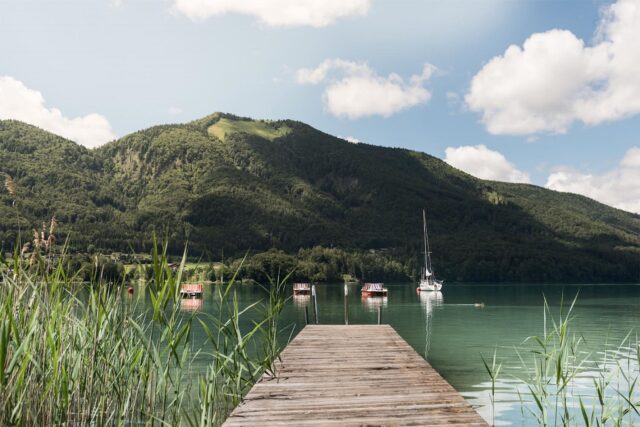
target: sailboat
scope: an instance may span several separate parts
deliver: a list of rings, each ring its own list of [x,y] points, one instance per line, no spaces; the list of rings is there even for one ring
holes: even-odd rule
[[[423,221],[424,243],[424,266],[421,272],[421,278],[417,290],[418,292],[427,291],[441,291],[444,282],[436,280],[432,267],[429,247],[427,227],[425,210],[423,208]]]

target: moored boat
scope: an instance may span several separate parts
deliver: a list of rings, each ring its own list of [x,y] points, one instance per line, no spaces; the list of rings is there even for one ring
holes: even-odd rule
[[[181,285],[180,294],[182,298],[201,298],[203,294],[203,285],[200,283],[185,283]]]
[[[442,281],[439,281],[434,278],[430,278],[422,278],[418,285],[417,290],[418,292],[427,291],[439,291],[442,289],[443,283]]]
[[[435,277],[431,262],[430,251],[428,237],[426,218],[426,214],[423,208],[423,221],[424,243],[424,266],[421,272],[421,277],[417,289],[418,292],[427,291],[440,291],[443,285],[443,281],[438,281]]]
[[[311,292],[311,284],[309,283],[294,283],[293,286],[293,294],[296,295],[309,295]]]
[[[363,296],[388,296],[388,290],[383,283],[365,283],[360,291]]]

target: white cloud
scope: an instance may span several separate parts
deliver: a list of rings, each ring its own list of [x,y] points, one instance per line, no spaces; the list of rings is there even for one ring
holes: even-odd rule
[[[217,16],[229,13],[252,15],[268,26],[282,27],[301,26],[324,27],[334,23],[338,19],[354,15],[365,15],[370,8],[371,0],[173,0],[173,10],[183,14],[195,21],[203,20],[213,16]]]
[[[321,63],[318,67],[311,69],[303,68],[296,71],[296,81],[300,84],[319,84],[325,79],[330,71],[335,70],[340,70],[347,75],[368,75],[373,73],[367,64],[348,61],[340,59],[327,59]]]
[[[425,64],[420,74],[411,76],[407,82],[397,74],[393,73],[386,77],[380,76],[365,63],[347,61],[340,59],[327,59],[316,68],[310,69],[299,69],[296,74],[296,81],[300,84],[318,84],[329,79],[322,98],[327,108],[333,115],[353,119],[376,115],[387,117],[403,110],[427,103],[431,99],[431,94],[423,85],[432,76],[436,69],[432,64]],[[332,79],[327,78],[332,72],[340,77]]]
[[[339,136],[337,137],[351,143],[357,144],[361,142],[363,142],[362,141],[352,136]]]
[[[103,116],[95,113],[75,118],[69,118],[64,116],[61,111],[55,108],[45,108],[45,100],[41,93],[27,87],[20,81],[8,76],[0,76],[0,119],[13,119],[26,122],[89,147],[96,147],[116,138],[107,119]]]
[[[632,147],[625,154],[618,166],[612,170],[601,175],[587,174],[568,168],[562,168],[550,174],[546,184],[547,188],[559,191],[581,194],[606,204],[631,212],[640,213],[640,147]]]
[[[448,147],[445,151],[446,156],[444,160],[450,165],[481,179],[510,182],[525,183],[530,183],[530,178],[527,174],[519,170],[512,164],[500,153],[496,151],[488,149],[485,145],[478,145],[474,146]]]
[[[589,46],[569,31],[556,29],[531,35],[522,46],[510,45],[502,55],[494,57],[475,75],[465,99],[468,107],[473,111],[482,113],[482,121],[489,132],[495,134],[529,135],[543,133],[564,133],[576,120],[591,126],[616,120],[640,113],[640,13],[640,0],[620,0],[605,9],[593,44]]]

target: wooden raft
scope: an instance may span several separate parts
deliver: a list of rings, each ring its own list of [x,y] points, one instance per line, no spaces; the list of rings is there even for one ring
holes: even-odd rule
[[[310,425],[450,425],[487,426],[486,422],[473,409],[445,380],[388,325],[307,325],[281,353],[282,362],[277,363],[277,378],[264,377],[252,388],[241,405],[234,410],[223,426]]]

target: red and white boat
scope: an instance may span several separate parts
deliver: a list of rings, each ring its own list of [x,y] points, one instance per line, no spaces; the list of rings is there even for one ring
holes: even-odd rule
[[[185,283],[181,285],[180,294],[182,298],[201,298],[203,294],[203,285],[200,283]]]
[[[296,295],[307,295],[311,294],[311,284],[309,283],[294,283],[293,286],[293,294]]]
[[[361,292],[362,296],[388,296],[388,290],[383,283],[364,283],[363,288],[362,286]]]

